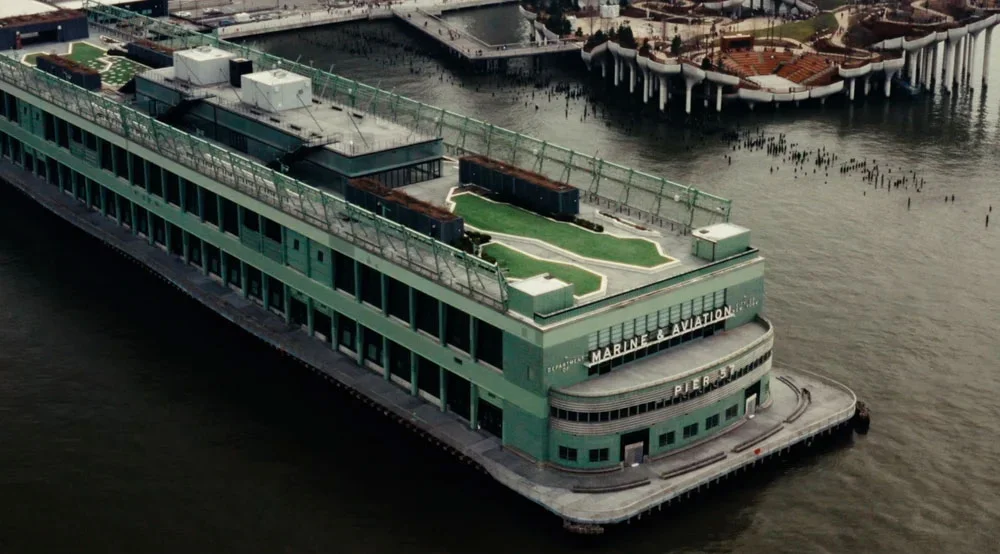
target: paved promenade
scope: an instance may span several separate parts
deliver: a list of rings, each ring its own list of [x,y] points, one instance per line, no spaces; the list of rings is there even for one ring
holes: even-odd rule
[[[437,41],[455,54],[471,61],[482,60],[496,60],[579,51],[582,47],[582,42],[560,40],[545,44],[529,43],[518,43],[497,45],[489,44],[474,36],[449,25],[438,17],[422,9],[394,8],[395,16],[430,38]]]
[[[435,15],[452,11],[515,3],[519,0],[462,0],[458,1],[440,0],[403,0],[399,1],[373,3],[368,5],[337,8],[326,8],[320,5],[314,5],[276,12],[279,16],[256,21],[241,22],[217,28],[218,36],[225,39],[242,38],[259,35],[354,21],[394,18],[394,12],[399,11],[411,12],[419,9]],[[244,0],[248,13],[254,13],[252,3],[248,3]]]

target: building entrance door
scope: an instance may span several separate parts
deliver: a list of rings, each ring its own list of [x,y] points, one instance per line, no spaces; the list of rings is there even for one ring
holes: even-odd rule
[[[620,453],[622,462],[626,468],[642,463],[645,455],[648,454],[649,442],[649,428],[623,434],[620,439]]]
[[[624,459],[623,461],[626,466],[635,466],[641,464],[643,460],[644,444],[643,442],[639,442],[626,445]]]
[[[757,405],[757,394],[753,394],[745,400],[745,415],[749,418],[753,418],[755,414]]]

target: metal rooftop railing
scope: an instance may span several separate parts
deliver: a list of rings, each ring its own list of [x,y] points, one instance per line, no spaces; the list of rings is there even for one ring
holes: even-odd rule
[[[498,267],[349,203],[342,199],[284,175],[214,144],[161,122],[114,99],[84,89],[7,56],[0,55],[0,80],[66,110],[196,172],[202,174],[370,252],[476,300],[505,312],[507,300],[507,282]]]
[[[480,154],[568,183],[588,193],[591,198],[597,196],[648,215],[651,219],[680,224],[682,231],[729,219],[732,204],[729,200],[655,176],[462,115],[429,105],[312,67],[280,58],[245,45],[232,43],[119,8],[85,0],[84,5],[92,24],[104,26],[111,33],[152,40],[173,48],[191,48],[203,45],[210,45],[250,59],[261,69],[282,68],[312,79],[314,97],[323,98],[390,120],[418,133],[429,133],[442,138],[448,152],[455,155]]]

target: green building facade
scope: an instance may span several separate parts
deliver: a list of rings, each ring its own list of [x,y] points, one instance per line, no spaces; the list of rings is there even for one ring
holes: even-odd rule
[[[506,282],[496,268],[448,247],[321,195],[326,220],[310,219],[317,209],[295,204],[314,190],[299,182],[293,198],[283,177],[257,163],[155,120],[149,116],[6,58],[0,62],[0,163],[19,166],[141,237],[152,247],[166,251],[312,337],[476,429],[498,436],[504,445],[536,462],[573,470],[601,470],[673,453],[727,430],[769,402],[769,375],[773,329],[759,314],[763,307],[763,260],[749,244],[749,231],[733,226],[692,234],[692,253],[709,263],[634,290],[580,304],[557,282],[544,293]],[[372,225],[368,242],[335,231],[330,222],[337,218],[348,227]],[[424,265],[404,262],[384,240],[402,241],[408,261],[413,251],[431,252]],[[246,174],[255,186],[233,185]],[[495,286],[498,294],[482,293]]]

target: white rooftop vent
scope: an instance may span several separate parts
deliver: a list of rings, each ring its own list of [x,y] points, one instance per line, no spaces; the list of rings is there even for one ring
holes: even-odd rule
[[[312,106],[312,86],[309,78],[283,70],[277,69],[241,75],[241,88],[244,93],[243,101],[266,111],[276,112]]]
[[[175,77],[179,80],[203,86],[227,82],[229,78],[229,59],[234,58],[235,54],[210,46],[200,46],[193,49],[178,51],[174,53]]]

